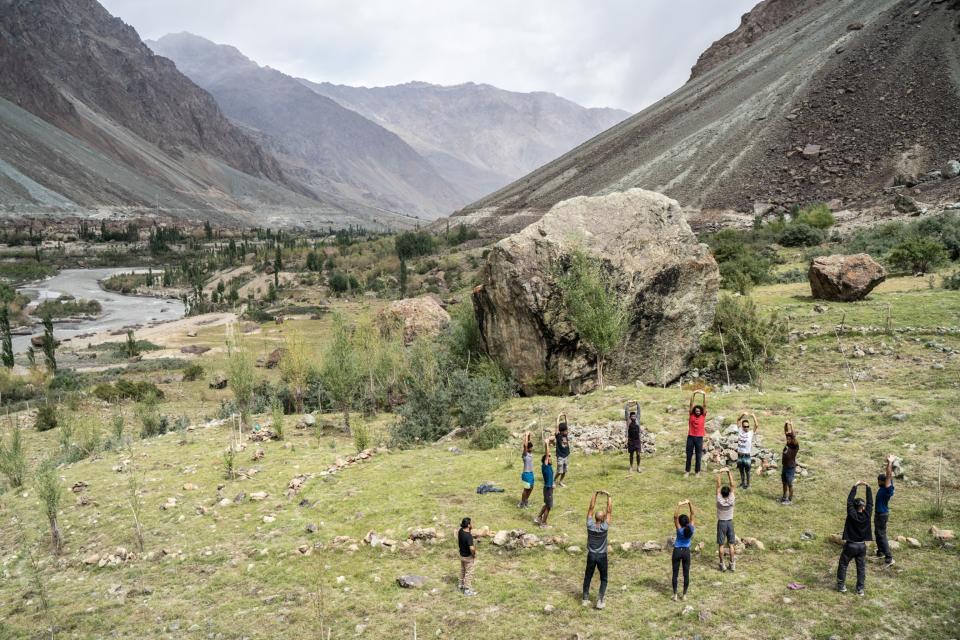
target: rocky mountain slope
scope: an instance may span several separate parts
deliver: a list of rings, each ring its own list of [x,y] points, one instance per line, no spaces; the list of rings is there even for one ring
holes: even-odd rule
[[[638,187],[660,191],[695,209],[750,211],[798,203],[835,200],[846,207],[877,198],[895,182],[908,182],[960,154],[960,45],[960,2],[956,0],[888,0],[823,2],[771,0],[760,4],[741,26],[698,65],[690,81],[663,100],[505,188],[455,214],[495,235],[503,235],[536,219],[557,202],[577,195],[597,195]],[[941,180],[944,197],[960,197],[960,180]]]
[[[468,199],[439,175],[430,164],[398,136],[359,114],[309,89],[293,78],[273,69],[260,66],[233,47],[214,43],[192,34],[183,33],[168,35],[148,45],[157,53],[173,60],[181,71],[212,94],[227,116],[240,125],[279,158],[285,171],[319,192],[359,201],[374,207],[407,212],[431,219],[462,206]]]
[[[111,15],[94,0],[0,0],[0,212],[9,215],[110,213],[135,215],[159,207],[165,214],[260,223],[292,219],[320,224],[369,221],[380,213],[357,207],[351,213],[335,201],[318,201],[312,193],[282,171],[277,160],[226,119],[211,96],[182,75],[169,60],[154,55],[141,41],[135,30]]]
[[[629,113],[616,109],[586,108],[550,93],[541,92],[521,93],[508,91],[484,84],[469,83],[453,86],[442,86],[421,82],[414,82],[393,86],[368,88],[303,81],[304,85],[396,133],[428,160],[442,176],[471,198],[479,198],[505,185],[628,117]]]

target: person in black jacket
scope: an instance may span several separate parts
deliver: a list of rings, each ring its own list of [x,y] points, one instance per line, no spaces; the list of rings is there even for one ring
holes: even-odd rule
[[[872,540],[871,527],[871,520],[873,508],[873,497],[871,487],[864,481],[859,481],[851,489],[847,499],[847,513],[842,537],[844,544],[839,561],[837,572],[837,590],[842,593],[846,592],[845,580],[848,565],[851,560],[855,560],[857,572],[857,580],[856,591],[859,596],[864,596],[866,565],[866,543]],[[858,487],[862,485],[866,488],[866,501],[857,497]]]

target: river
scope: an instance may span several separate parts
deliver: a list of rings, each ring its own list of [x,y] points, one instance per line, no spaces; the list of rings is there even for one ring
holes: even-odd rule
[[[55,337],[61,340],[81,334],[96,333],[137,325],[143,326],[182,318],[186,311],[180,300],[125,295],[105,290],[100,286],[100,281],[118,273],[128,273],[139,270],[135,268],[98,268],[94,269],[65,269],[49,279],[22,287],[19,291],[33,300],[55,299],[67,295],[80,299],[95,299],[102,305],[102,314],[94,320],[71,322],[54,322]],[[26,351],[30,341],[30,335],[17,335],[13,337],[14,352]],[[34,328],[34,335],[42,333],[42,326],[38,323]]]

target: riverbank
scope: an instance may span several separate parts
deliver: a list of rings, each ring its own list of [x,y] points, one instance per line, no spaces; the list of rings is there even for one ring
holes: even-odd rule
[[[74,318],[57,321],[54,328],[54,336],[62,342],[81,337],[92,337],[114,331],[122,331],[153,326],[184,318],[185,308],[180,300],[127,295],[105,290],[100,284],[102,280],[117,274],[135,272],[137,267],[91,269],[65,269],[45,280],[20,287],[18,291],[40,304],[48,300],[54,300],[67,296],[79,299],[94,300],[100,304],[102,313],[95,318],[87,320]],[[30,334],[13,336],[14,352],[23,353],[30,345]],[[33,335],[42,331],[40,324],[36,323],[31,327]]]

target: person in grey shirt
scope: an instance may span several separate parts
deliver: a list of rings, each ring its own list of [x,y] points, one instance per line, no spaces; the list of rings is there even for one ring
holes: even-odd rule
[[[605,606],[605,596],[608,580],[608,547],[607,540],[612,511],[612,499],[609,492],[600,490],[593,494],[587,513],[587,564],[583,583],[582,600],[583,606],[590,606],[589,591],[595,570],[599,570],[600,578],[599,592],[595,608],[602,610]],[[601,494],[606,495],[607,499],[606,510],[595,511],[597,497]]]
[[[733,519],[735,500],[735,492],[731,473],[728,467],[724,467],[717,472],[716,481],[717,527],[717,538],[719,562],[719,568],[722,573],[725,569],[723,554],[723,545],[727,546],[730,559],[729,569],[731,572],[735,571],[735,557],[734,546],[736,542]],[[722,487],[721,478],[725,472],[728,484]]]

